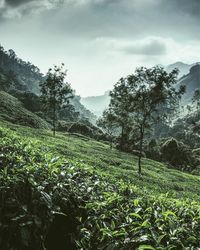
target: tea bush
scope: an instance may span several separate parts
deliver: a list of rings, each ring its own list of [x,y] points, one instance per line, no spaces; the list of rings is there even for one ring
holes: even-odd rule
[[[11,249],[16,250],[31,249],[35,250],[72,249],[85,249],[89,250],[98,249],[114,250],[145,249],[181,249],[194,250],[200,248],[200,204],[188,199],[180,200],[171,198],[168,194],[150,194],[127,180],[119,179],[106,174],[98,168],[87,164],[82,160],[78,158],[71,159],[59,154],[52,148],[47,146],[39,140],[26,138],[8,129],[0,129],[0,159],[1,163],[0,176],[0,249],[4,250]],[[145,181],[140,178],[140,182]]]

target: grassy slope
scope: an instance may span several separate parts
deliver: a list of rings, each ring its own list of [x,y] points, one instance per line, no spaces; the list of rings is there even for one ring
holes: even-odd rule
[[[4,122],[0,122],[0,125],[9,127],[17,132],[20,136],[32,139],[38,139],[42,144],[52,148],[52,151],[84,166],[92,169],[104,175],[110,176],[118,181],[121,179],[130,184],[136,185],[139,190],[148,194],[166,194],[167,192],[170,197],[176,198],[191,199],[196,201],[200,201],[199,195],[200,191],[200,177],[193,175],[181,172],[177,170],[167,168],[164,164],[147,159],[143,159],[142,163],[143,167],[143,174],[141,178],[138,178],[137,169],[137,157],[132,155],[120,152],[114,149],[110,150],[108,145],[96,141],[88,138],[83,138],[68,134],[58,133],[54,139],[50,131],[44,130],[33,129]]]
[[[1,191],[0,196],[0,217],[10,219],[0,221],[0,233],[3,237],[4,242],[0,241],[0,249],[24,249],[24,246],[43,250],[43,243],[49,249],[71,249],[128,250],[132,249],[143,250],[198,250],[200,245],[199,233],[200,225],[200,200],[198,196],[200,189],[200,177],[169,169],[163,164],[146,159],[143,160],[143,176],[139,179],[137,173],[137,158],[131,155],[114,150],[110,150],[108,145],[83,137],[73,135],[58,133],[54,139],[50,131],[29,128],[0,121],[0,161],[3,165],[0,176]],[[57,212],[65,226],[65,231],[61,232],[59,224],[53,229],[60,233],[58,237],[47,230],[53,218],[53,211]],[[60,235],[65,239],[61,248],[57,247],[60,241]],[[16,209],[16,214],[10,214],[10,205]],[[11,240],[5,235],[12,235]],[[66,236],[69,240],[66,246]],[[71,248],[72,242],[75,248]],[[51,248],[52,244],[56,245]]]
[[[22,125],[38,128],[42,128],[47,129],[49,126],[45,121],[36,115],[24,108],[21,102],[16,98],[3,91],[0,91],[0,119],[5,120]]]

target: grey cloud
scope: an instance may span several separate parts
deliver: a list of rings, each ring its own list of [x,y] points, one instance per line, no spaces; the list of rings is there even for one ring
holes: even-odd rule
[[[200,1],[198,0],[169,0],[165,1],[163,0],[163,6],[165,6],[172,11],[176,10],[178,14],[179,13],[186,14],[193,16],[191,17],[197,17],[199,20],[200,16]]]
[[[0,16],[3,18],[19,17],[31,13],[39,12],[43,10],[49,10],[37,17],[43,29],[56,31],[57,33],[68,34],[75,37],[80,37],[89,39],[101,36],[122,37],[128,37],[138,39],[145,36],[160,36],[173,37],[180,40],[186,40],[199,39],[200,36],[199,29],[200,20],[198,15],[200,7],[200,0],[6,0],[6,4],[4,9],[0,9]],[[53,8],[58,6],[62,4],[61,8]]]
[[[126,9],[127,10],[132,11],[135,10],[136,12],[139,5],[141,12],[147,8],[152,9],[153,7],[154,11],[159,10],[163,12],[171,10],[171,13],[168,12],[169,16],[174,13],[174,15],[177,11],[196,16],[200,15],[200,4],[199,0],[143,0],[5,0],[5,5],[7,6],[14,7],[18,6],[25,5],[30,2],[34,2],[37,5],[47,4],[47,2],[52,5],[60,3],[64,3],[68,5],[87,6],[96,10],[102,11],[108,9],[118,10],[118,9],[122,11]]]
[[[68,0],[62,8],[55,13],[55,22],[51,24],[54,25],[63,32],[71,32],[73,35],[97,37],[101,36],[126,37],[132,37],[139,38],[145,35],[163,36],[163,34],[170,37],[175,36],[178,40],[187,39],[200,38],[199,28],[200,20],[198,15],[192,13],[198,12],[200,5],[200,0],[114,0],[83,0],[85,1],[77,0]]]
[[[122,49],[121,50],[128,54],[144,55],[149,56],[156,56],[165,54],[167,50],[166,46],[163,42],[156,40],[150,40],[150,41],[139,43],[135,43],[135,44],[122,47]]]
[[[0,17],[2,20],[5,19],[12,19],[21,17],[27,14],[40,12],[44,10],[49,10],[55,7],[57,7],[65,1],[63,0],[6,0],[2,2],[0,6]]]
[[[74,69],[74,82],[89,82],[92,90],[93,82],[99,79],[99,85],[104,84],[107,89],[107,83],[118,77],[125,72],[129,73],[130,68],[148,63],[154,65],[162,62],[174,60],[182,60],[191,61],[198,57],[199,53],[199,44],[200,34],[199,30],[200,20],[199,10],[200,6],[200,0],[65,0],[61,1],[57,0],[6,0],[6,4],[2,5],[5,0],[0,0],[0,26],[1,42],[3,45],[14,49],[19,56],[32,62],[45,69],[50,65],[62,61],[69,65],[69,70]],[[110,39],[100,39],[98,43],[94,42],[97,38],[106,37]],[[62,4],[61,8],[58,4]],[[104,74],[101,73],[103,69]]]
[[[32,2],[35,0],[6,0],[5,3],[6,4],[12,6],[18,6],[24,4],[28,2]]]

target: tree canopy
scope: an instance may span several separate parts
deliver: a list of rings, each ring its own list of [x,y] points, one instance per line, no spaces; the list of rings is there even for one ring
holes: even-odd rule
[[[157,67],[149,68],[142,67],[136,69],[135,73],[119,80],[115,85],[113,90],[110,94],[111,98],[109,109],[106,116],[109,120],[110,112],[114,118],[113,122],[121,128],[121,133],[120,148],[123,149],[124,141],[126,138],[128,133],[132,132],[132,135],[137,137],[138,141],[138,145],[137,146],[139,151],[138,170],[139,174],[141,174],[141,160],[143,148],[143,143],[145,135],[150,132],[152,126],[157,123],[161,119],[167,119],[169,115],[171,116],[176,112],[180,98],[185,91],[185,87],[181,86],[177,90],[175,86],[177,82],[178,70],[174,69],[172,72],[168,73],[162,67],[156,66]]]
[[[58,118],[58,111],[62,109],[64,107],[69,104],[69,98],[73,98],[74,94],[72,89],[69,83],[65,82],[65,78],[67,74],[67,72],[64,68],[64,64],[60,65],[62,66],[56,66],[56,64],[52,70],[51,67],[48,71],[46,79],[42,84],[41,82],[41,94],[42,92],[41,98],[44,105],[44,109],[49,112],[52,119],[53,130],[53,134],[55,137],[56,123],[56,122]]]

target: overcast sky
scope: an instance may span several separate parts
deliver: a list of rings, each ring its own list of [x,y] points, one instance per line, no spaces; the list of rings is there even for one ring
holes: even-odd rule
[[[121,77],[126,75],[132,73],[137,66],[153,66],[159,64],[167,65],[178,61],[182,61],[186,63],[192,63],[200,60],[200,0],[0,0],[0,43],[7,49],[12,48],[22,59],[30,61],[39,67],[44,74],[53,64],[65,63],[68,70],[68,80],[77,93],[83,96],[103,94],[105,91],[111,89],[113,84]]]

